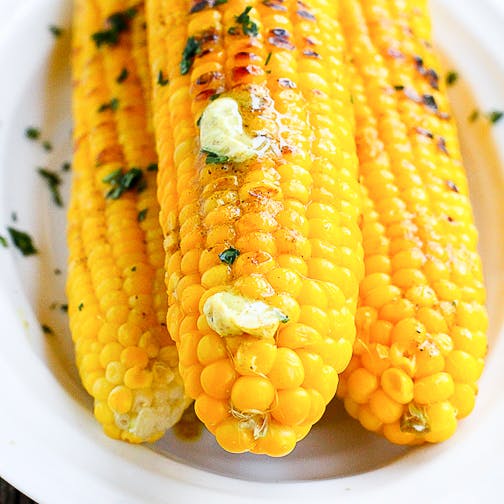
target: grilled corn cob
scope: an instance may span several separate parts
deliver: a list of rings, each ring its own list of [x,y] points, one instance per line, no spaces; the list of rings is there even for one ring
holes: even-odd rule
[[[357,336],[352,360],[341,379],[338,394],[344,401],[347,411],[369,430],[381,433],[393,443],[408,444],[443,441],[453,434],[459,420],[469,414],[473,408],[487,345],[486,334],[487,320],[481,262],[477,252],[477,237],[454,122],[451,116],[438,59],[432,48],[429,18],[426,1],[342,0],[340,19],[352,59],[352,90],[356,116],[356,133],[361,179],[365,192],[362,230],[365,255],[365,277],[360,285],[359,305],[356,316]]]
[[[166,328],[167,295],[164,285],[164,256],[156,195],[156,158],[151,126],[145,103],[150,87],[147,59],[143,4],[125,1],[75,0],[73,43],[73,102],[75,154],[73,164],[73,184],[68,220],[69,267],[67,288],[70,324],[79,372],[85,389],[94,397],[94,413],[107,435],[133,442],[154,441],[178,420],[188,403],[178,369],[178,354]]]
[[[179,351],[181,372],[188,394],[195,399],[195,412],[225,450],[282,456],[290,452],[321,416],[336,390],[339,375],[349,362],[355,334],[354,318],[359,282],[363,274],[362,249],[358,219],[360,208],[353,117],[345,74],[342,35],[336,20],[337,2],[265,0],[151,1],[147,2],[147,12],[155,126],[159,159],[158,196],[161,207],[160,220],[164,232],[169,306],[166,323]]]

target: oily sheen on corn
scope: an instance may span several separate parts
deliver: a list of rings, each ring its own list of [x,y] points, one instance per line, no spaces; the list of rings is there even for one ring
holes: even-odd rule
[[[77,0],[74,4],[73,45],[73,104],[75,153],[73,163],[73,184],[68,220],[69,269],[67,284],[70,324],[79,372],[85,389],[94,397],[94,413],[107,435],[133,442],[154,441],[179,419],[188,402],[178,370],[178,355],[165,326],[167,299],[164,284],[164,256],[156,195],[156,158],[153,138],[145,103],[150,84],[148,73],[143,7],[138,2]]]
[[[359,283],[363,273],[361,236],[358,224],[360,209],[353,118],[344,67],[342,36],[336,20],[338,2],[312,1],[152,1],[147,2],[154,119],[159,159],[158,190],[165,244],[169,306],[167,319],[169,331],[178,346],[181,372],[188,394],[195,399],[195,411],[225,450],[282,456],[290,452],[320,418],[338,385],[338,376],[348,364],[355,335],[354,317]]]
[[[342,377],[338,393],[344,400],[346,409],[368,429],[383,434],[392,442],[402,444],[443,441],[453,434],[459,420],[469,414],[473,408],[487,345],[486,335],[487,321],[481,263],[476,249],[477,239],[454,122],[451,116],[438,59],[433,50],[426,1],[342,0],[340,18],[352,59],[352,91],[355,108],[360,175],[365,194],[362,231],[365,256],[365,277],[360,285],[359,307],[356,315],[357,335],[352,361]]]

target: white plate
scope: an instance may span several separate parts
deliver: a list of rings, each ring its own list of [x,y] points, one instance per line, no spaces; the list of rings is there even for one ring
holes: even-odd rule
[[[58,503],[173,503],[188,499],[209,504],[297,501],[332,502],[343,496],[346,502],[406,500],[410,502],[466,502],[473,495],[485,502],[495,501],[496,489],[500,487],[504,448],[501,420],[504,416],[504,343],[499,335],[502,325],[501,307],[504,297],[503,171],[504,121],[490,129],[484,120],[469,124],[467,117],[476,106],[483,111],[504,107],[504,58],[502,54],[504,15],[489,3],[451,0],[432,0],[438,44],[461,77],[451,91],[469,176],[488,287],[490,320],[490,349],[476,409],[447,443],[413,450],[397,447],[361,429],[334,404],[321,422],[290,456],[278,460],[249,455],[232,456],[219,449],[210,435],[191,443],[179,440],[170,433],[153,447],[132,446],[107,439],[91,415],[91,402],[79,384],[64,314],[50,304],[64,302],[65,210],[56,208],[36,171],[37,165],[57,169],[71,157],[70,129],[69,42],[68,28],[60,39],[52,37],[48,25],[69,26],[70,0],[0,1],[0,69],[0,235],[9,224],[31,233],[41,254],[25,259],[12,247],[0,251],[0,475],[40,502]],[[51,141],[55,149],[46,153],[39,142],[29,142],[23,134],[28,125],[40,126],[43,138]],[[44,335],[39,324],[51,325],[55,335]],[[68,199],[69,174],[64,174],[64,197]],[[17,213],[17,221],[12,223],[12,212]],[[57,276],[55,267],[64,272]]]

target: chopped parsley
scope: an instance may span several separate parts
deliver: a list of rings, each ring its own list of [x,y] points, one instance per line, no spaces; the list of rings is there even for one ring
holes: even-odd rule
[[[458,73],[454,71],[449,71],[447,74],[445,79],[446,81],[447,86],[451,86],[455,84],[457,81],[459,77]]]
[[[116,82],[119,83],[120,83],[124,82],[127,78],[129,74],[128,70],[124,67],[116,78]]]
[[[266,58],[265,62],[265,66],[267,66],[269,64],[272,54],[272,52],[269,52]]]
[[[150,172],[157,172],[158,170],[158,164],[156,163],[152,163],[147,166],[146,170]]]
[[[68,162],[64,162],[61,166],[61,171],[66,172],[67,172],[71,170],[71,166],[70,162],[66,161]]]
[[[256,23],[251,20],[249,13],[253,7],[248,5],[243,12],[238,16],[235,17],[236,21],[241,27],[243,34],[253,36],[257,36],[259,31]],[[237,34],[236,27],[231,27],[228,31],[228,33],[233,34]]]
[[[194,37],[190,36],[188,39],[182,55],[182,59],[180,63],[180,69],[181,75],[186,75],[189,71],[191,67],[195,57],[197,55],[201,52],[201,42]]]
[[[55,37],[59,37],[62,35],[64,30],[62,28],[55,25],[51,25],[49,26],[49,30]]]
[[[119,41],[119,37],[121,33],[126,31],[129,29],[131,21],[135,16],[137,12],[136,8],[132,7],[124,11],[115,13],[109,16],[106,21],[106,28],[103,30],[95,32],[91,37],[98,48],[104,45],[115,46]]]
[[[236,249],[232,247],[230,247],[219,254],[219,259],[224,263],[228,265],[232,265],[240,254],[239,250]]]
[[[11,239],[15,247],[21,252],[23,256],[27,256],[36,254],[39,252],[34,245],[32,239],[29,234],[11,227],[7,228]]]
[[[45,168],[38,168],[38,172],[41,177],[45,180],[51,193],[53,201],[56,205],[62,207],[63,203],[59,189],[62,182],[61,177],[56,173]]]
[[[504,112],[496,110],[492,111],[487,114],[488,119],[492,125],[498,122],[503,118],[504,114]]]
[[[42,146],[47,152],[51,151],[53,147],[51,142],[45,140],[42,142]]]
[[[169,79],[166,77],[164,77],[162,70],[159,70],[157,81],[157,84],[161,86],[165,86],[169,83]]]
[[[207,154],[206,159],[206,164],[223,164],[228,162],[229,161],[229,157],[216,154],[216,153],[209,151],[203,149],[202,152],[206,154]]]
[[[4,247],[5,248],[9,247],[8,246],[8,243],[6,239],[3,235],[0,235],[0,245]]]
[[[40,133],[41,135],[40,129],[35,127],[27,127],[25,131],[25,135],[28,139],[33,140],[38,140],[40,137]]]
[[[132,168],[126,172],[123,172],[122,169],[118,169],[112,172],[103,179],[103,182],[111,185],[112,187],[106,194],[106,199],[118,199],[126,191],[136,189],[140,192],[145,187],[145,183],[142,170],[138,168]]]
[[[403,91],[405,87],[404,85],[395,85],[394,88],[397,91]]]
[[[98,109],[99,113],[103,112],[107,110],[115,111],[118,109],[119,105],[119,100],[116,98],[112,98],[109,102],[103,103]]]
[[[143,222],[146,218],[148,210],[146,207],[145,209],[143,209],[138,212],[137,219],[138,222]]]
[[[84,307],[84,305],[82,301],[78,306],[78,311],[82,311],[82,310]]]

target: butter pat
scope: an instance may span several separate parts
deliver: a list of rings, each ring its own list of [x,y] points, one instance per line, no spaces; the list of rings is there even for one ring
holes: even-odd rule
[[[267,147],[268,143],[266,138],[261,136],[251,137],[244,130],[242,117],[240,113],[238,104],[234,99],[227,97],[221,97],[209,103],[202,114],[200,122],[200,144],[203,151],[214,153],[218,156],[226,157],[230,162],[243,162],[262,153]]]
[[[204,304],[203,311],[209,325],[216,332],[223,337],[237,336],[245,333],[262,338],[271,338],[275,335],[280,323],[284,323],[288,321],[288,317],[278,309],[270,306],[261,301],[253,300],[244,297],[224,290],[209,297]]]

